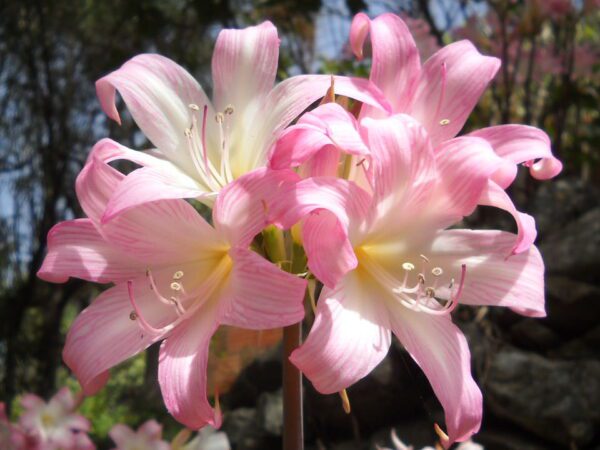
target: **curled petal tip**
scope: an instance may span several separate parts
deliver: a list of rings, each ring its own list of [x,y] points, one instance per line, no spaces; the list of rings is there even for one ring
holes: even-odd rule
[[[359,13],[353,17],[350,32],[350,44],[353,52],[358,60],[362,60],[364,56],[363,51],[364,43],[370,28],[370,19],[365,13]]]

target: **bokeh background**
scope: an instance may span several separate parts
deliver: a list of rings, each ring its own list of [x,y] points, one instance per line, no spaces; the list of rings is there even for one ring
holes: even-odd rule
[[[502,123],[525,123],[543,128],[551,137],[554,151],[566,169],[554,182],[539,182],[521,175],[510,192],[519,208],[537,217],[540,246],[547,264],[547,319],[524,319],[506,310],[459,308],[455,316],[471,343],[474,373],[485,395],[484,427],[475,440],[490,449],[600,449],[600,113],[600,3],[596,0],[396,0],[166,0],[144,1],[94,0],[5,0],[0,5],[0,399],[11,406],[13,418],[19,415],[18,395],[31,391],[47,398],[62,385],[78,386],[60,360],[65,334],[74,317],[104,288],[75,280],[62,285],[48,285],[34,276],[44,256],[47,232],[57,221],[82,216],[73,185],[92,145],[105,135],[136,149],[149,146],[126,112],[121,128],[106,119],[95,96],[94,81],[140,52],[158,52],[184,65],[210,93],[210,61],[215,38],[222,27],[243,27],[269,19],[277,25],[281,39],[279,78],[306,72],[368,75],[369,61],[356,63],[346,41],[352,15],[363,10],[371,16],[388,11],[402,15],[415,35],[423,60],[442,45],[464,38],[472,40],[481,52],[502,58],[503,65],[464,130]],[[316,449],[364,449],[388,443],[390,428],[395,426],[403,440],[419,445],[434,443],[433,422],[442,422],[443,414],[424,377],[396,342],[386,360],[368,377],[349,389],[353,413],[344,415],[338,396],[319,396],[306,384],[306,447]],[[210,383],[220,389],[226,414],[224,428],[235,449],[280,449],[281,421],[281,352],[278,331],[255,334],[228,329],[215,338]],[[101,449],[110,447],[107,431],[118,421],[136,426],[151,416],[165,424],[167,438],[181,429],[166,413],[156,384],[157,346],[152,348],[114,370],[109,385],[96,396],[85,401],[81,410],[93,423],[92,437]],[[508,217],[484,208],[466,222],[468,226],[514,229]]]

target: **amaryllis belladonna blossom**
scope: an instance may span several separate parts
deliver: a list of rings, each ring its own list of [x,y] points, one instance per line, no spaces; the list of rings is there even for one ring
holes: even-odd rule
[[[98,156],[106,161],[125,158],[144,166],[130,174],[116,191],[106,207],[105,220],[136,204],[168,198],[197,198],[210,205],[218,191],[233,180],[255,168],[266,166],[268,152],[279,132],[316,100],[325,94],[330,84],[330,77],[325,75],[304,75],[292,77],[273,87],[276,76],[279,52],[279,40],[276,28],[268,21],[260,25],[240,30],[224,30],[219,33],[212,60],[213,102],[209,99],[195,79],[179,65],[162,56],[147,54],[134,57],[117,70],[99,80],[96,85],[102,108],[110,118],[120,123],[120,117],[115,104],[115,91],[119,91],[136,123],[157,149],[142,153],[121,147],[114,152]],[[378,89],[365,79],[334,77],[338,92],[384,110],[389,110],[389,106]]]
[[[77,403],[69,389],[65,387],[57,392],[48,402],[33,394],[25,394],[21,400],[24,411],[21,416],[19,422],[29,444],[26,448],[45,450],[94,450],[95,446],[86,433],[90,430],[90,422],[84,417],[76,413]]]
[[[214,411],[207,398],[206,370],[210,339],[220,324],[253,329],[275,328],[298,322],[304,316],[303,299],[306,281],[282,271],[249,248],[251,241],[265,226],[265,207],[282,184],[297,177],[293,172],[256,170],[240,178],[221,191],[213,210],[213,226],[209,225],[188,202],[181,200],[162,200],[131,208],[103,225],[101,219],[107,204],[124,175],[98,159],[96,155],[119,151],[119,145],[109,140],[102,140],[94,149],[76,184],[79,201],[88,218],[59,223],[49,232],[47,257],[37,275],[48,281],[65,282],[70,277],[116,285],[101,294],[75,321],[68,334],[63,354],[66,364],[73,370],[87,395],[91,395],[106,383],[109,369],[161,339],[165,339],[160,349],[159,380],[165,404],[175,418],[190,428],[200,428],[207,423],[219,427],[221,420],[220,411]]]
[[[544,316],[543,261],[534,245],[509,258],[518,236],[500,231],[444,230],[473,212],[490,179],[503,163],[486,140],[470,136],[452,139],[441,144],[434,150],[424,127],[408,115],[396,115],[385,119],[362,118],[359,131],[371,158],[366,179],[371,181],[368,192],[353,182],[331,177],[311,177],[298,183],[273,206],[272,213],[277,215],[282,226],[289,227],[303,217],[302,237],[310,269],[325,286],[318,301],[315,322],[305,343],[291,355],[291,359],[322,393],[333,393],[348,387],[369,373],[387,354],[393,332],[425,373],[445,410],[448,435],[445,445],[468,439],[480,427],[482,408],[481,394],[471,375],[469,351],[465,337],[452,322],[450,314],[458,304],[505,306],[527,316]],[[348,128],[356,125],[348,119]]]
[[[367,36],[371,35],[372,61],[370,80],[381,89],[391,105],[394,113],[410,114],[426,128],[436,152],[441,144],[455,137],[462,128],[477,102],[501,65],[498,58],[481,55],[470,41],[464,40],[447,45],[436,52],[422,66],[416,45],[405,23],[398,17],[392,14],[384,14],[372,20],[362,13],[354,17],[350,33],[351,46],[358,58],[363,58],[363,46]],[[481,129],[469,134],[486,140],[504,161],[490,180],[487,188],[482,191],[479,203],[504,209],[515,216],[519,230],[520,244],[512,250],[516,253],[526,250],[536,237],[534,221],[529,215],[517,211],[511,200],[504,191],[515,179],[518,164],[523,163],[529,167],[531,175],[538,179],[550,179],[562,171],[562,163],[551,154],[549,137],[541,130],[530,126],[510,124]],[[362,116],[381,117],[383,112],[367,107],[362,110]]]
[[[162,440],[162,425],[152,419],[145,422],[135,431],[126,425],[122,424],[117,424],[113,426],[108,434],[117,446],[112,450],[170,450],[172,446],[166,441]]]

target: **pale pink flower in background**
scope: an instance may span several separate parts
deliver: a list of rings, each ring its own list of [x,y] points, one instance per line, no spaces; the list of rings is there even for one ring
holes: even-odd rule
[[[170,444],[162,439],[162,425],[152,419],[144,423],[135,431],[126,425],[122,424],[117,424],[113,426],[108,434],[117,446],[112,450],[170,450]]]
[[[248,248],[254,237],[267,225],[265,209],[281,185],[297,178],[294,172],[259,169],[240,178],[222,190],[214,206],[211,226],[185,200],[163,200],[136,206],[101,225],[102,214],[124,175],[98,159],[95,155],[120,151],[119,144],[105,139],[96,145],[76,184],[79,201],[88,218],[61,222],[49,232],[48,253],[37,275],[46,281],[64,282],[73,277],[101,283],[115,283],[77,317],[67,336],[63,358],[78,378],[86,395],[92,395],[106,383],[110,368],[143,350],[154,342],[164,339],[160,351],[158,377],[165,403],[172,415],[189,428],[197,429],[207,424],[219,427],[222,415],[213,409],[207,398],[206,370],[210,339],[220,324],[255,329],[282,327],[300,321],[304,315],[303,300],[306,281],[285,272]]]
[[[269,22],[241,30],[224,29],[218,35],[212,60],[213,98],[212,102],[194,78],[180,66],[165,57],[148,54],[135,56],[120,68],[97,81],[97,93],[103,109],[110,118],[120,123],[120,117],[115,104],[115,94],[118,90],[137,124],[156,149],[143,153],[122,147],[99,157],[106,161],[117,159],[128,159],[144,167],[131,173],[115,192],[107,207],[105,220],[136,204],[168,198],[196,198],[211,205],[217,192],[233,180],[256,168],[265,166],[268,152],[279,132],[315,101],[324,96],[331,82],[331,77],[324,75],[304,75],[292,77],[274,87],[279,53],[279,40],[276,28]],[[379,90],[366,80],[335,76],[337,92],[374,106],[389,110],[389,106]]]
[[[19,423],[29,439],[35,440],[35,444],[30,448],[42,450],[88,450],[95,449],[95,445],[90,440],[87,433],[90,429],[90,423],[84,416],[74,413],[78,405],[68,387],[63,387],[47,403],[39,397],[33,394],[25,394],[21,400],[24,411],[20,417]]]
[[[551,18],[556,21],[562,21],[572,13],[574,12],[574,5],[572,0],[536,0],[532,2],[533,6],[539,10],[543,14]]]
[[[207,426],[198,432],[196,436],[181,448],[181,450],[231,450],[231,446],[229,440],[224,432],[217,432],[214,428]]]
[[[34,440],[28,439],[24,432],[19,425],[11,423],[6,414],[4,402],[0,402],[0,448],[8,450],[26,450],[36,445]]]
[[[413,446],[404,444],[403,440],[400,440],[396,433],[394,429],[392,429],[390,434],[391,440],[394,447],[393,449],[376,446],[378,450],[415,450]],[[484,450],[483,446],[472,441],[468,440],[459,444],[456,448],[456,450]],[[436,448],[430,446],[426,446],[420,450],[436,450]]]
[[[596,12],[596,10],[600,8],[600,0],[584,0],[583,5],[583,13],[588,14]]]
[[[469,351],[465,337],[452,322],[450,312],[459,304],[504,306],[524,315],[536,317],[544,316],[543,262],[537,249],[531,245],[509,258],[518,236],[501,231],[443,230],[473,212],[489,182],[503,162],[486,140],[470,136],[452,139],[433,149],[424,127],[408,115],[398,115],[385,119],[362,119],[360,133],[370,154],[371,193],[352,182],[330,177],[307,178],[296,184],[274,204],[271,212],[280,225],[287,228],[303,218],[302,237],[310,269],[325,286],[318,301],[315,322],[305,343],[291,355],[291,359],[323,394],[333,393],[348,387],[369,373],[387,354],[393,332],[425,373],[445,411],[449,439],[445,444],[468,439],[480,427],[482,408],[481,394],[471,375]]]

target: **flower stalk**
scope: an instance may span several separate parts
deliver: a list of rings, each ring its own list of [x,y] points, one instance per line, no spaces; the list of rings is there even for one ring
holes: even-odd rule
[[[284,416],[283,439],[283,450],[301,450],[304,448],[303,443],[303,406],[302,383],[302,376],[299,370],[290,362],[289,357],[294,350],[301,345],[302,339],[302,321],[298,323],[284,328],[283,345],[283,398]]]
[[[302,321],[283,328],[283,375],[282,387],[283,391],[283,450],[303,450],[303,407],[302,376],[300,370],[289,361],[290,354],[302,344]],[[284,270],[288,270],[293,273],[302,273],[306,266],[306,259],[304,253],[299,251],[299,246],[286,236],[282,230],[274,226],[270,226],[263,231],[264,246],[269,259]],[[290,250],[289,255],[287,250],[288,246]],[[289,240],[290,246],[286,245]]]

